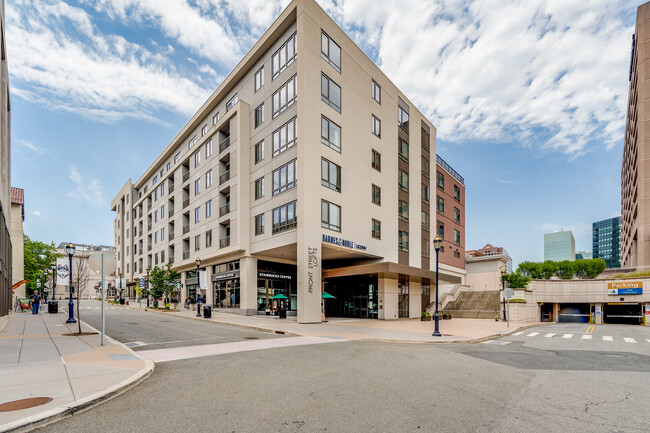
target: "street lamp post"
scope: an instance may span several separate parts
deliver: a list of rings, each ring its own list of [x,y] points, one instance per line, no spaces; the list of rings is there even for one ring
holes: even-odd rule
[[[442,238],[438,234],[433,241],[434,247],[436,254],[436,277],[435,300],[435,308],[434,319],[435,327],[433,335],[435,337],[441,337],[441,334],[439,330],[439,307],[438,302],[439,270],[439,251],[441,247],[442,242]]]
[[[52,271],[52,288],[51,299],[53,302],[56,298],[55,299],[56,289],[55,280],[56,270],[57,268],[56,263],[52,263],[51,267]]]
[[[199,295],[200,285],[200,278],[199,278],[201,259],[199,258],[198,257],[195,261],[197,268],[197,287],[196,291],[197,301],[197,313],[196,317],[201,317],[200,308],[200,299],[201,299]]]
[[[146,269],[146,287],[147,303],[147,307],[148,309],[150,304],[149,295],[149,275],[150,269],[149,265]]]
[[[74,316],[74,307],[72,295],[74,290],[72,283],[72,258],[75,252],[75,247],[72,243],[66,244],[66,252],[69,257],[69,302],[68,307],[69,313],[69,317],[65,323],[75,323],[77,322]]]
[[[501,268],[502,284],[502,291],[504,300],[503,301],[503,317],[502,321],[504,322],[507,321],[506,312],[505,291],[505,278],[507,274],[507,272],[505,268]]]

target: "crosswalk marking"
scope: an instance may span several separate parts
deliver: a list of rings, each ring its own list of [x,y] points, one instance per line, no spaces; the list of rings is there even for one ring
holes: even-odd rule
[[[581,339],[587,340],[591,340],[593,336],[590,334],[584,334],[586,335],[582,335]]]
[[[646,339],[646,341],[650,343],[650,339]]]
[[[517,336],[523,334],[523,331],[520,331],[515,333],[512,335]]]
[[[624,337],[624,341],[627,343],[637,343],[637,342],[634,338],[630,338]]]
[[[547,333],[547,334],[543,336],[546,338],[550,338],[556,335],[556,333]]]
[[[535,336],[539,334],[538,332],[532,332],[527,335],[530,337],[531,337]]]
[[[611,336],[603,336],[602,339],[604,341],[613,341],[613,337]]]
[[[562,338],[567,339],[569,339],[573,337],[573,334],[564,334],[562,337]]]

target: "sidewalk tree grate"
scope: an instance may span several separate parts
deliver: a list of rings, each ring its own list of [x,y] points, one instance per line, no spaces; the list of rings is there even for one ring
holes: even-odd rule
[[[53,399],[50,397],[37,397],[33,398],[30,398],[12,401],[0,404],[0,412],[7,412],[21,410],[31,408],[45,404],[51,402]]]

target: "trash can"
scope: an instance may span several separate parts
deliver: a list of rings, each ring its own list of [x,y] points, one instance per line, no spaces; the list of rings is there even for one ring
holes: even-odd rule
[[[48,313],[53,314],[57,314],[58,312],[58,302],[56,301],[49,301],[48,304]]]
[[[120,298],[120,305],[125,305],[125,300],[124,298]]]
[[[287,318],[287,314],[286,309],[281,309],[277,311],[279,312],[278,313],[279,319],[285,319]]]
[[[203,317],[206,318],[211,318],[212,307],[209,305],[204,305],[203,308]]]

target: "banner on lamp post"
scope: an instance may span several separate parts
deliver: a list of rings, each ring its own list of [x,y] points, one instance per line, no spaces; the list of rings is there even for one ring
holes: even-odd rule
[[[57,258],[56,264],[57,268],[57,285],[66,286],[70,284],[69,281],[70,272],[69,265],[69,258]]]
[[[205,271],[199,271],[199,280],[198,278],[199,284],[199,288],[202,290],[207,290],[208,286],[207,283],[207,272]]]

